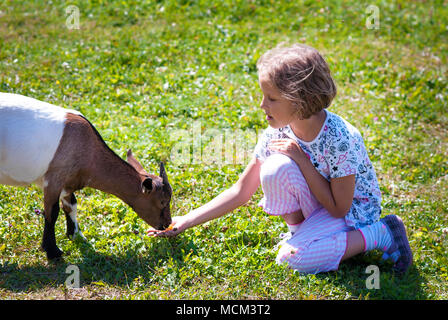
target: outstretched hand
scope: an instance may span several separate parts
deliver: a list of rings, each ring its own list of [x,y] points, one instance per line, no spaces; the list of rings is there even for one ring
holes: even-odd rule
[[[187,228],[185,216],[177,216],[172,218],[172,222],[171,224],[167,229],[163,230],[159,230],[152,228],[151,228],[146,231],[148,236],[155,237],[172,237],[182,232]]]

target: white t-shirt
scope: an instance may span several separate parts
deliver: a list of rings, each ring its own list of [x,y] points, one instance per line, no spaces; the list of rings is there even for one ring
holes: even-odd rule
[[[273,151],[267,148],[271,139],[278,139],[291,138],[297,142],[321,175],[329,181],[333,178],[337,178],[355,174],[355,186],[353,203],[345,218],[347,224],[357,229],[375,222],[379,219],[381,212],[381,195],[375,171],[367,153],[362,136],[358,130],[348,122],[332,112],[325,110],[327,117],[317,137],[312,142],[305,142],[296,137],[289,125],[285,127],[277,129],[269,127],[264,131],[255,148],[254,155],[263,162]]]

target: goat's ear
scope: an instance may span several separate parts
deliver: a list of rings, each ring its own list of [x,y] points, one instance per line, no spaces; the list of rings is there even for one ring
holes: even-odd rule
[[[168,179],[163,162],[160,162],[160,176],[162,179],[165,190],[167,190],[171,195],[172,193],[172,189],[168,180]]]
[[[133,155],[132,151],[130,148],[127,153],[127,161],[135,170],[141,174],[146,175],[147,173],[144,169],[143,167]]]
[[[152,191],[153,187],[152,179],[148,177],[142,182],[142,189],[143,193],[148,193],[148,194]]]

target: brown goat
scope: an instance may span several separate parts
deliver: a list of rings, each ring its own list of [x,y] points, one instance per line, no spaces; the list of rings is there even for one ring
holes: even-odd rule
[[[11,185],[27,185],[33,182],[42,187],[44,194],[44,211],[45,221],[42,247],[46,252],[48,260],[61,257],[62,253],[56,245],[54,226],[59,214],[60,201],[67,220],[67,236],[72,237],[78,232],[81,236],[76,218],[76,200],[74,192],[85,187],[91,187],[116,196],[129,205],[145,222],[158,229],[164,229],[171,224],[170,202],[172,191],[162,162],[158,176],[147,173],[129,150],[127,154],[127,162],[118,157],[107,145],[92,124],[78,112],[58,107],[30,98],[14,94],[0,93],[0,183]]]

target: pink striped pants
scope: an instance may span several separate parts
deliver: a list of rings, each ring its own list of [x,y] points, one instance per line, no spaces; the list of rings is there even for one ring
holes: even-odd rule
[[[316,273],[337,270],[341,259],[345,252],[346,246],[346,233],[354,228],[347,226],[344,218],[334,218],[328,212],[313,196],[299,167],[293,160],[283,154],[275,154],[268,157],[261,166],[260,176],[264,196],[259,205],[270,215],[282,215],[301,210],[305,219],[292,237],[281,246],[276,259],[277,263],[288,263],[289,267],[304,273]]]

